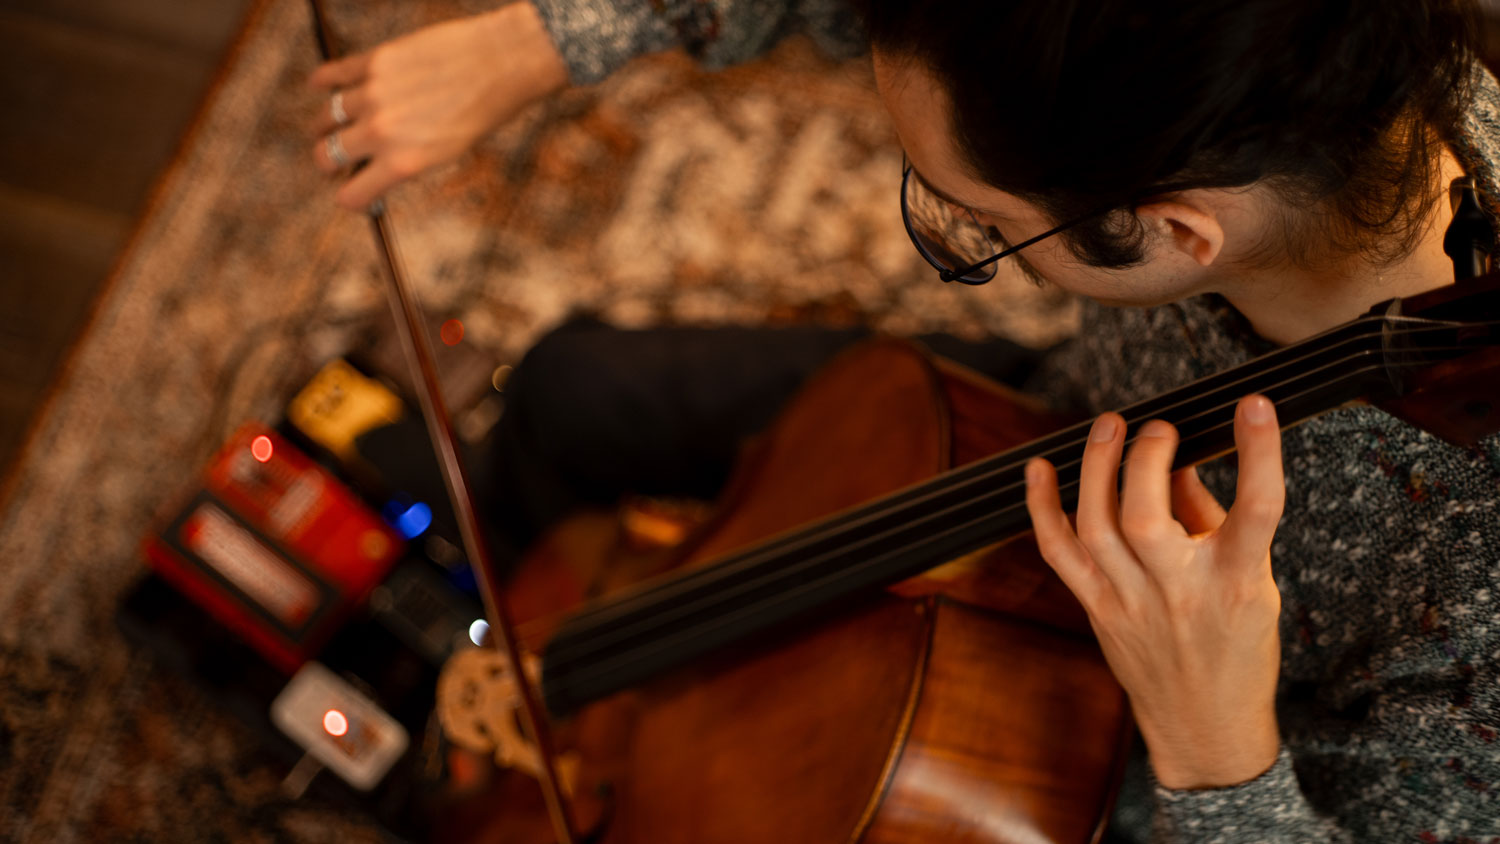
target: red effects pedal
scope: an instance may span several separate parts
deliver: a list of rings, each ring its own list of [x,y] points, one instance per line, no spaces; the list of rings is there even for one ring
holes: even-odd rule
[[[251,423],[241,427],[207,465],[201,486],[158,535],[148,537],[145,550],[150,564],[165,580],[250,644],[273,665],[290,676],[312,657],[345,619],[383,579],[404,550],[404,539],[333,475],[267,426]]]

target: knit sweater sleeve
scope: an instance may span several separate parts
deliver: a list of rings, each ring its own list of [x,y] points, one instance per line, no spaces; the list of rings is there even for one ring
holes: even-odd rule
[[[1472,449],[1456,448],[1369,407],[1341,408],[1284,434],[1288,507],[1271,552],[1282,599],[1282,669],[1276,704],[1284,747],[1274,766],[1254,780],[1224,789],[1176,791],[1155,787],[1152,840],[1161,844],[1218,844],[1395,841],[1435,844],[1500,841],[1500,495],[1500,436]],[[1233,494],[1232,471],[1204,473],[1221,501]]]
[[[1161,844],[1303,844],[1310,842],[1354,842],[1349,833],[1315,812],[1302,793],[1293,770],[1291,753],[1283,746],[1271,768],[1253,780],[1226,788],[1195,790],[1171,790],[1157,784],[1155,788],[1156,812],[1153,820],[1152,841]]]
[[[1155,844],[1346,844],[1369,841],[1407,841],[1425,844],[1474,844],[1500,839],[1500,803],[1494,790],[1500,779],[1500,759],[1494,715],[1500,678],[1492,665],[1469,666],[1449,676],[1410,677],[1371,704],[1384,713],[1354,727],[1343,746],[1323,743],[1316,755],[1305,749],[1300,754],[1307,771],[1306,782],[1295,771],[1293,753],[1284,745],[1272,767],[1256,779],[1223,789],[1171,790],[1154,783],[1154,811],[1150,840]]]
[[[576,85],[599,81],[637,56],[680,47],[707,67],[718,68],[742,62],[760,55],[788,35],[799,31],[810,35],[826,53],[838,57],[853,55],[864,49],[864,38],[856,17],[844,0],[533,0]]]

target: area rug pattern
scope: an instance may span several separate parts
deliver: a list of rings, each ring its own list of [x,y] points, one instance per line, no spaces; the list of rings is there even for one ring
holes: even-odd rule
[[[121,637],[111,619],[121,596],[143,573],[139,542],[226,434],[246,418],[274,419],[291,392],[331,356],[387,338],[388,318],[365,220],[333,208],[332,183],[313,170],[304,126],[320,103],[302,85],[315,62],[307,11],[301,0],[264,0],[255,11],[176,161],[166,175],[37,423],[0,505],[0,841],[366,841],[380,838],[371,823],[329,807],[283,797],[278,786],[286,771],[259,752],[250,733]],[[492,367],[515,360],[541,333],[573,313],[589,312],[623,325],[819,322],[869,325],[899,334],[944,330],[975,338],[1001,333],[1040,346],[1073,329],[1073,307],[1057,294],[1008,275],[983,290],[941,285],[909,247],[895,203],[901,157],[864,62],[832,64],[798,41],[755,63],[720,74],[704,74],[682,55],[643,60],[600,86],[572,92],[525,114],[456,165],[397,192],[390,205],[412,278],[433,322],[459,317],[467,329],[461,352],[443,352],[450,403],[466,407],[487,390]],[[332,22],[355,46],[368,46],[431,21],[477,10],[448,2],[338,0],[329,5]]]

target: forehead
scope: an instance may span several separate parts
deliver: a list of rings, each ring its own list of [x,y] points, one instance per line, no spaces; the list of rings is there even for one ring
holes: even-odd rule
[[[957,204],[1002,215],[1014,212],[1015,198],[979,180],[964,163],[953,140],[950,96],[920,62],[901,56],[894,56],[875,50],[873,60],[877,87],[905,152],[916,173],[935,193]]]
[[[892,56],[878,50],[872,55],[877,87],[908,157],[921,173],[927,174],[958,169],[960,165],[950,137],[951,108],[948,94],[919,63],[904,56]]]

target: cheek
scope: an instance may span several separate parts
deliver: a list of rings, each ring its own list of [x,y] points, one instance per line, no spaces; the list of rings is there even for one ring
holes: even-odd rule
[[[1070,293],[1097,299],[1107,304],[1132,304],[1132,285],[1125,282],[1117,272],[1091,267],[1080,260],[1067,246],[1061,235],[1055,235],[1025,248],[1004,261],[1014,262],[1029,279],[1050,284]],[[1005,249],[1048,230],[1053,224],[1042,218],[1018,220],[974,211],[976,221],[985,227],[998,248]]]
[[[1129,286],[1119,277],[1118,273],[1086,265],[1057,238],[1038,243],[1019,252],[1016,257],[1024,257],[1035,273],[1055,286],[1068,292],[1112,303],[1129,300]]]
[[[1080,287],[1087,287],[1086,281],[1093,273],[1090,268],[1083,266],[1056,236],[1029,246],[1017,253],[1016,257],[1023,258],[1036,272],[1063,289],[1076,292]]]
[[[1001,248],[1008,248],[1043,234],[1057,225],[1052,221],[1029,208],[1023,208],[1005,217],[977,210],[969,211],[978,223],[983,226]],[[1025,247],[1023,251],[1028,254],[1039,253],[1056,244],[1060,237],[1054,235],[1030,246]]]

